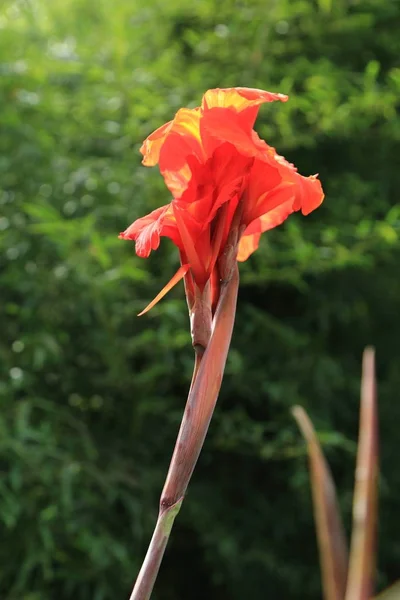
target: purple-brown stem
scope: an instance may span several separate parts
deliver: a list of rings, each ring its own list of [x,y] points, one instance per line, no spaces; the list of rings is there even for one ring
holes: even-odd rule
[[[190,392],[183,417],[174,452],[160,502],[160,510],[174,504],[184,496],[188,484],[202,447],[215,406],[220,388],[232,334],[235,315],[239,279],[237,265],[235,265],[231,279],[222,285],[220,299],[214,319],[214,329],[200,365],[197,377]]]
[[[143,564],[129,600],[149,600],[174,521],[182,503],[184,496],[203,444],[219,393],[232,334],[235,316],[239,279],[238,269],[234,254],[233,263],[225,260],[222,271],[223,275],[220,297],[213,321],[213,329],[204,353],[197,353],[193,378],[180,429],[168,473],[160,501],[158,520]]]

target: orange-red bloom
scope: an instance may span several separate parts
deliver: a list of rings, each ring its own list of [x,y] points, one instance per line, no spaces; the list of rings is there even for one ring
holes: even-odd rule
[[[136,241],[136,254],[147,258],[151,251],[158,248],[161,236],[169,237],[179,249],[182,266],[170,282],[148,308],[153,305],[184,275],[188,292],[193,293],[194,285],[201,289],[211,280],[213,303],[218,297],[218,260],[226,246],[233,220],[240,233],[237,260],[244,261],[257,248],[261,233],[282,223],[292,212],[301,210],[305,216],[320,205],[324,197],[321,185],[316,176],[304,177],[298,173],[295,167],[276,153],[275,149],[259,138],[253,127],[261,103],[279,100],[286,103],[288,96],[247,88],[212,89],[205,93],[200,107],[193,109],[180,108],[173,120],[153,132],[142,144],[143,164],[149,166],[158,165],[172,196],[170,203],[135,221],[120,237]]]

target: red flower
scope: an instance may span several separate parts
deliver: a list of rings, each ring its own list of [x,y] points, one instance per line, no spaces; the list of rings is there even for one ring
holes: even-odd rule
[[[182,267],[146,310],[150,309],[184,275],[189,300],[194,297],[196,285],[201,291],[210,280],[213,303],[217,302],[220,276],[217,263],[226,248],[233,221],[240,237],[236,259],[243,262],[257,248],[261,233],[282,223],[292,212],[301,210],[305,216],[319,206],[324,197],[321,185],[316,176],[304,177],[271,147],[258,137],[253,127],[261,103],[279,100],[286,103],[288,96],[247,88],[210,89],[203,97],[201,107],[193,109],[180,108],[173,120],[153,132],[142,145],[143,165],[150,166],[157,164],[173,197],[170,203],[135,221],[120,237],[136,241],[137,256],[146,257],[159,246],[161,236],[169,237],[179,249]]]

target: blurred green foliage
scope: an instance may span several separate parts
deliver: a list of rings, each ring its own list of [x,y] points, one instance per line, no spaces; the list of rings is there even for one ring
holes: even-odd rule
[[[219,404],[186,501],[178,519],[154,595],[155,600],[269,598],[312,600],[320,597],[319,573],[304,446],[288,410],[295,402],[306,407],[319,432],[341,493],[341,503],[349,521],[357,424],[361,351],[368,342],[376,345],[378,361],[382,470],[381,481],[379,587],[398,576],[400,549],[398,442],[400,417],[399,388],[400,217],[399,116],[400,69],[399,2],[376,0],[199,0],[195,1],[127,0],[2,0],[0,11],[0,243],[1,247],[0,366],[0,597],[4,600],[104,600],[127,597],[146,549],[156,517],[158,499],[175,440],[191,374],[192,357],[183,289],[178,287],[148,315],[138,320],[136,315],[173,274],[178,256],[169,241],[147,262],[135,257],[133,246],[116,237],[135,218],[169,200],[158,170],[141,167],[139,149],[142,139],[183,105],[196,106],[206,88],[239,85],[289,93],[290,103],[263,107],[257,125],[259,133],[306,174],[319,172],[327,194],[324,206],[307,218],[295,215],[283,226],[265,235],[259,251],[241,269],[241,288],[235,334]]]

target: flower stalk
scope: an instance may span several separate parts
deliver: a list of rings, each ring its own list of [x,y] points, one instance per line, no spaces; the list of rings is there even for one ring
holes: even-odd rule
[[[220,299],[214,319],[214,328],[208,345],[203,356],[197,375],[188,398],[170,467],[160,501],[161,508],[173,505],[184,495],[202,447],[215,406],[220,389],[233,329],[239,280],[237,264],[230,280],[223,285]]]
[[[218,397],[232,334],[235,316],[239,279],[237,264],[235,260],[225,272],[226,277],[221,283],[221,293],[213,321],[213,329],[202,359],[197,355],[192,383],[166,481],[161,495],[159,513],[154,533],[143,564],[129,600],[149,600],[153,588],[175,518],[179,511],[188,485],[201,450]]]

